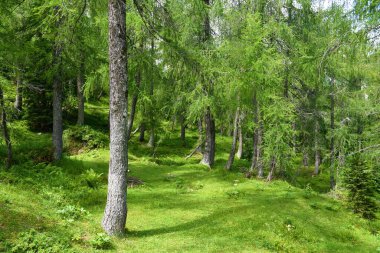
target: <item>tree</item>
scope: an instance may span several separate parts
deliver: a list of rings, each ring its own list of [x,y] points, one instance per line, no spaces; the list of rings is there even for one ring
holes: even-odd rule
[[[128,91],[127,70],[127,61],[126,24],[126,0],[109,0],[108,4],[109,8],[109,45],[110,91],[110,156],[108,182],[108,189],[107,200],[102,223],[103,228],[108,234],[113,235],[124,234],[127,215],[127,186],[126,175],[128,168],[128,157],[127,120]]]

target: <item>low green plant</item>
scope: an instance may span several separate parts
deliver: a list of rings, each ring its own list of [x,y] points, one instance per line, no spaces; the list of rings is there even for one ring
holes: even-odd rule
[[[44,233],[40,233],[33,229],[31,231],[25,232],[20,233],[18,238],[11,249],[11,252],[16,253],[55,253],[70,252],[74,252],[70,248],[69,243],[61,238]]]
[[[91,246],[96,249],[108,249],[112,248],[112,242],[110,237],[104,233],[99,233],[95,236],[96,237],[91,240],[90,241]]]
[[[60,209],[56,212],[63,218],[68,221],[72,221],[77,220],[84,216],[89,214],[90,213],[83,208],[72,205],[68,205]]]
[[[105,148],[108,144],[108,136],[105,134],[101,132],[95,130],[89,126],[72,126],[65,130],[64,135],[65,138],[72,142],[78,142],[82,144],[86,149],[90,150],[98,148]]]
[[[93,169],[89,169],[85,171],[85,172],[81,177],[83,182],[90,188],[94,189],[98,189],[102,183],[102,178],[103,174],[101,172],[100,174],[96,173]]]

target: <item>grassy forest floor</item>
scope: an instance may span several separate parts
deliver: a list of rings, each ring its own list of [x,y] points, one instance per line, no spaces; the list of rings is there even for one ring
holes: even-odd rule
[[[44,164],[50,145],[50,135],[28,132],[24,122],[11,124],[16,159],[17,163],[10,172],[0,172],[0,252],[33,250],[29,252],[101,252],[103,247],[108,249],[104,252],[380,252],[379,222],[369,222],[359,218],[350,212],[341,201],[335,200],[327,194],[324,185],[328,185],[327,174],[311,178],[312,168],[306,169],[302,168],[297,179],[288,182],[280,180],[269,183],[254,179],[246,179],[240,169],[250,166],[245,160],[236,160],[233,172],[226,172],[223,167],[227,158],[231,140],[227,137],[217,136],[216,166],[211,170],[199,164],[199,154],[187,160],[185,156],[190,153],[197,140],[195,133],[189,132],[186,146],[182,146],[177,132],[161,137],[153,158],[151,149],[133,139],[129,150],[130,176],[142,180],[144,184],[128,188],[128,204],[127,237],[110,239],[102,233],[100,224],[106,199],[108,162],[109,152],[107,148],[99,148],[91,150],[77,150],[75,155],[67,154],[61,162],[51,165]],[[104,118],[104,112],[95,106],[88,106],[87,119],[96,131],[102,132],[100,125],[107,121],[96,121],[97,113]],[[66,139],[66,150],[72,152],[76,146]]]

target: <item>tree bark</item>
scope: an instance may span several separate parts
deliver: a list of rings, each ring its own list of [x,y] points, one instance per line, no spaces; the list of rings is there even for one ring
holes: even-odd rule
[[[226,170],[230,170],[234,161],[236,151],[236,147],[238,135],[238,128],[240,113],[240,108],[238,107],[236,111],[233,126],[234,131],[233,129],[232,143],[231,150],[229,156],[229,158],[225,167]]]
[[[262,140],[262,126],[260,120],[260,109],[259,104],[257,100],[257,94],[255,90],[253,98],[254,116],[254,123],[255,125],[253,143],[253,150],[252,161],[251,165],[250,170],[252,173],[256,168],[258,172],[257,178],[262,178],[263,176],[263,165],[261,160],[262,158],[261,150]]]
[[[210,107],[207,107],[206,113],[205,116],[205,145],[204,149],[203,156],[201,163],[210,167],[214,164],[215,154],[215,122],[212,116],[211,112]]]
[[[331,131],[330,150],[330,187],[332,190],[334,189],[336,184],[335,179],[334,172],[335,174],[335,148],[334,144],[335,140],[334,138],[335,122],[335,105],[334,88],[334,84],[335,80],[331,80],[330,101],[330,125]]]
[[[0,97],[1,117],[1,125],[2,123],[3,134],[7,148],[7,154],[6,165],[6,169],[9,169],[11,166],[13,161],[13,157],[12,146],[10,137],[7,124],[7,117],[5,108],[3,91],[1,87],[0,88]]]
[[[110,77],[110,156],[108,182],[108,190],[107,201],[102,222],[102,226],[108,235],[117,235],[124,234],[127,215],[127,182],[128,160],[127,120],[128,114],[128,97],[127,62],[126,22],[126,0],[109,0],[108,4],[109,10],[109,55]]]
[[[23,86],[22,82],[21,73],[18,71],[16,75],[16,98],[14,106],[16,110],[20,112],[22,111],[23,99],[23,94],[22,96],[23,90]]]
[[[181,129],[180,138],[183,146],[187,145],[186,144],[186,124],[185,117],[182,113],[180,116]]]
[[[150,122],[150,137],[148,142],[148,146],[150,147],[154,147],[155,145],[155,129],[154,114],[153,105],[154,85],[154,50],[155,48],[154,39],[152,36],[151,43],[151,54],[152,60],[151,73],[150,92],[151,102],[149,110]]]
[[[243,116],[243,111],[240,115],[239,121],[238,124],[238,131],[239,141],[238,150],[236,155],[238,159],[241,159],[243,154],[243,139],[242,126],[242,122],[244,117]]]
[[[80,60],[80,65],[78,70],[77,83],[77,91],[78,113],[77,124],[80,125],[84,125],[84,95],[83,91],[84,85],[84,64],[83,53],[81,53]]]
[[[145,140],[145,123],[141,123],[139,128],[140,130],[139,140],[140,142],[144,142]]]
[[[276,168],[276,159],[277,158],[273,157],[271,159],[271,168],[270,172],[267,177],[267,181],[271,181],[274,177]]]
[[[136,89],[135,94],[134,94],[132,99],[130,115],[128,121],[127,139],[129,140],[131,137],[131,133],[133,126],[136,110],[137,103],[138,101],[139,93],[138,89],[140,88],[141,84],[141,70],[139,69],[136,76]]]

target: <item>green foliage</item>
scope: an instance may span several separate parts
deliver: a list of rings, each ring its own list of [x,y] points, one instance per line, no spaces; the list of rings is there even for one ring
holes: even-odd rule
[[[65,206],[61,209],[57,210],[57,214],[58,214],[63,218],[68,221],[72,221],[77,220],[84,216],[90,214],[84,208],[75,206],[73,205],[68,205],[66,206]]]
[[[17,240],[11,249],[11,252],[18,253],[22,253],[26,252],[31,253],[51,253],[72,252],[70,246],[67,241],[60,239],[62,238],[45,233],[40,233],[33,229],[29,231],[20,233]]]
[[[107,146],[109,141],[107,135],[101,132],[95,130],[89,126],[72,126],[70,127],[64,131],[64,135],[66,139],[70,142],[70,141],[82,144],[85,149],[89,150],[97,148],[103,148]]]
[[[91,246],[96,249],[111,249],[112,247],[112,242],[111,238],[104,233],[99,233],[95,236],[96,237],[91,240],[90,241]]]
[[[345,186],[348,191],[348,198],[349,204],[353,211],[359,214],[367,219],[372,219],[376,218],[376,213],[379,208],[376,202],[376,193],[378,186],[376,180],[378,180],[376,177],[377,175],[373,169],[368,166],[362,154],[355,154],[350,163],[350,167],[345,170],[344,174],[344,178]]]
[[[103,174],[101,173],[96,173],[92,168],[90,169],[85,171],[85,173],[83,173],[81,177],[83,182],[90,188],[94,189],[98,189],[103,182]]]

